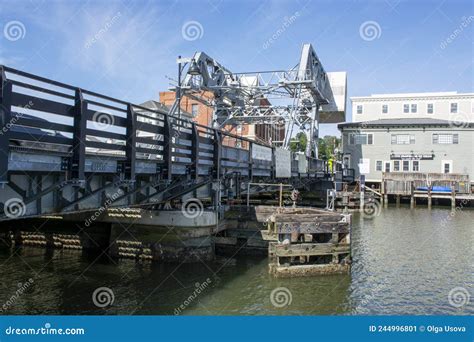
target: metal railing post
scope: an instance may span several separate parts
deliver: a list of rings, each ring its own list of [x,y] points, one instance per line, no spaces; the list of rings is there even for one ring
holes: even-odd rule
[[[126,179],[133,181],[135,181],[135,171],[136,149],[136,117],[135,113],[131,104],[127,104],[127,113],[126,142],[126,164],[124,170]]]
[[[85,183],[85,162],[86,140],[87,118],[86,116],[87,112],[87,104],[84,100],[82,90],[78,88],[75,92],[74,120],[74,129],[72,151],[72,159],[71,168],[72,178]]]
[[[0,127],[1,131],[0,132],[0,184],[2,185],[8,182],[8,171],[9,149],[9,142],[10,130],[7,125],[11,124],[11,112],[12,90],[12,84],[7,78],[3,66],[0,70],[0,123],[2,127]]]
[[[219,131],[215,129],[214,130],[214,146],[213,155],[214,169],[213,171],[215,179],[219,180],[220,179],[221,167],[221,162],[222,146],[221,135]]]
[[[249,182],[252,182],[253,176],[253,161],[252,157],[253,143],[251,142],[249,142],[249,155],[248,170],[248,174]]]
[[[191,155],[192,169],[191,167],[192,179],[193,179],[197,180],[199,175],[198,169],[199,165],[199,135],[196,124],[194,122],[192,125],[192,148]]]
[[[165,180],[171,181],[172,177],[172,130],[170,117],[166,114],[164,117],[164,141],[163,160],[164,164],[162,172]]]
[[[283,201],[283,183],[280,183],[280,187],[279,200],[279,206],[282,207]]]

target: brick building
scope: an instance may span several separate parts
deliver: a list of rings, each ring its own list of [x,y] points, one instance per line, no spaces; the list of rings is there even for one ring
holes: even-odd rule
[[[236,126],[227,125],[224,129],[232,134],[261,142],[265,142],[274,145],[279,145],[283,141],[286,127],[282,124],[277,125],[261,124],[244,124]],[[205,101],[200,101],[193,97],[186,95],[181,98],[181,109],[191,114],[194,121],[202,125],[212,127],[212,122],[213,110],[212,106],[205,103],[211,103],[213,98],[212,92],[202,92],[198,97]],[[165,91],[159,93],[159,102],[168,107],[172,106],[175,100],[176,95],[174,91]],[[248,148],[245,142],[242,144],[234,139],[227,139],[223,142],[227,145],[235,147]],[[270,105],[267,99],[263,99],[263,105]]]

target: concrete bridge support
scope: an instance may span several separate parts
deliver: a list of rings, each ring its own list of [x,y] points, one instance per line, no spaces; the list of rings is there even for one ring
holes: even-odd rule
[[[162,262],[191,262],[208,261],[214,259],[214,250],[211,235],[217,223],[215,212],[206,211],[198,211],[191,214],[176,210],[156,211],[145,212],[140,219],[136,219],[133,224],[126,221],[111,223],[110,247],[110,253],[112,257],[126,258],[147,259]]]

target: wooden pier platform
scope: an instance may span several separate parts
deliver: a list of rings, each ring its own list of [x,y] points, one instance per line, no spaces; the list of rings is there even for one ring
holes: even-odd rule
[[[382,180],[382,189],[384,206],[388,205],[388,200],[389,196],[395,196],[397,205],[400,205],[400,198],[406,197],[410,197],[410,205],[413,209],[417,203],[416,199],[425,199],[429,210],[432,206],[432,200],[442,199],[450,201],[452,210],[456,208],[456,203],[462,202],[462,206],[470,205],[474,198],[471,187],[471,183],[468,175],[460,174],[428,173],[412,173],[390,172],[384,172]],[[435,191],[436,187],[445,187],[451,191]],[[422,188],[427,190],[418,190]]]

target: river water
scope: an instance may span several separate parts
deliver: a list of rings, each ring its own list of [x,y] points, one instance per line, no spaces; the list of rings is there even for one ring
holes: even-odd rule
[[[299,315],[374,314],[378,315],[431,314],[474,314],[474,295],[474,211],[465,208],[451,215],[448,209],[426,209],[388,208],[372,219],[364,219],[357,214],[353,217],[352,240],[353,267],[350,275],[341,275],[286,279],[274,279],[268,273],[268,259],[249,257],[219,258],[211,263],[161,265],[124,260],[113,260],[105,255],[88,255],[75,251],[48,251],[39,248],[25,247],[17,251],[5,250],[0,252],[1,285],[0,290],[0,308],[4,314],[144,314],[217,315]],[[94,304],[93,294],[97,289],[96,295]]]

